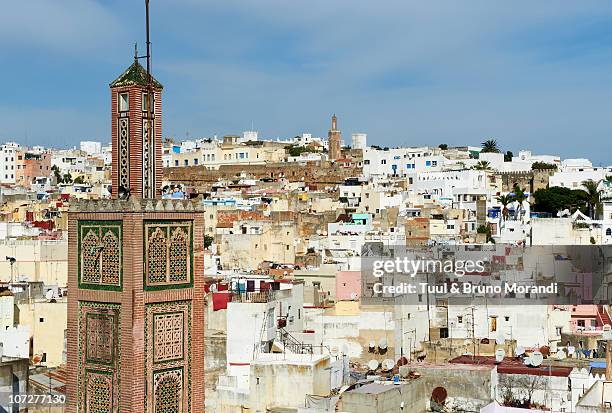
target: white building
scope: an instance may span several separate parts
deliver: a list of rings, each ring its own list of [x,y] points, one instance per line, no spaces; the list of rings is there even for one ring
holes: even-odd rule
[[[367,134],[363,133],[354,133],[351,135],[352,143],[352,149],[363,150],[367,149]]]
[[[0,146],[0,183],[7,184],[15,184],[16,180],[16,169],[17,153],[21,148],[19,144],[12,142]]]
[[[89,155],[96,155],[101,153],[102,151],[102,146],[101,142],[93,141],[81,141],[80,144],[80,150],[88,154]]]
[[[406,176],[411,173],[419,173],[431,171],[440,171],[445,164],[449,162],[441,153],[438,149],[426,147],[408,148],[397,148],[379,149],[372,147],[364,149],[363,174],[367,177],[373,177]]]

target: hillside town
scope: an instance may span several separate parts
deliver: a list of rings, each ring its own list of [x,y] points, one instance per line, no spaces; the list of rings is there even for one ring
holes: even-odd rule
[[[196,273],[204,304],[200,319],[190,321],[202,326],[203,369],[190,373],[201,376],[206,411],[215,412],[491,412],[553,411],[558,412],[602,412],[610,409],[612,392],[607,385],[612,382],[610,316],[612,246],[612,167],[595,166],[587,159],[561,159],[558,155],[506,150],[503,141],[489,138],[473,146],[379,147],[365,132],[341,133],[339,116],[332,115],[326,138],[304,133],[291,138],[266,139],[257,132],[184,140],[166,136],[161,147],[162,179],[156,210],[172,211],[185,205],[203,214],[201,245],[191,247],[203,253],[203,273]],[[114,163],[111,142],[82,141],[79,147],[67,149],[27,147],[11,141],[1,145],[0,170],[1,186],[0,261],[0,343],[3,387],[65,397],[68,379],[68,299],[73,293],[68,279],[71,253],[69,211],[88,211],[89,202],[111,202]],[[436,293],[419,294],[418,302],[371,301],[367,291],[372,287],[365,274],[364,247],[376,244],[426,250],[464,248],[483,256],[485,272],[469,283],[482,285],[495,278],[492,266],[538,278],[557,277],[560,267],[570,265],[575,288],[583,291],[596,270],[567,262],[575,258],[566,246],[584,246],[596,252],[601,277],[598,292],[567,304],[505,301],[495,304],[455,299]],[[525,251],[542,246],[556,252],[548,258],[538,252],[534,266]]]
[[[15,36],[2,44],[2,55],[23,65],[3,65],[9,98],[2,102],[0,143],[0,412],[131,413],[612,413],[612,167],[580,156],[605,157],[609,129],[587,129],[588,123],[607,123],[593,108],[609,107],[609,90],[595,97],[591,78],[599,90],[609,81],[609,47],[598,53],[609,29],[602,8],[543,11],[533,4],[526,15],[498,4],[428,10],[426,2],[398,7],[332,3],[297,5],[238,2],[156,2],[152,20],[148,0],[135,6],[129,2],[37,2],[36,6],[7,3],[0,29]],[[528,141],[528,128],[548,122],[558,128],[534,132],[572,141],[565,146]],[[282,120],[283,128],[240,131],[247,116]],[[142,19],[147,40],[117,62],[127,39],[142,38]],[[434,114],[418,123],[427,133],[388,120],[412,122],[429,111]],[[398,130],[407,143],[389,135],[380,125]],[[566,123],[562,117],[581,110],[588,114]],[[198,124],[199,133],[173,133]],[[514,22],[518,32],[496,32]],[[454,133],[441,134],[433,118]],[[44,106],[28,106],[31,100],[52,102]],[[473,7],[477,18],[460,14]],[[164,36],[152,36],[151,22]]]

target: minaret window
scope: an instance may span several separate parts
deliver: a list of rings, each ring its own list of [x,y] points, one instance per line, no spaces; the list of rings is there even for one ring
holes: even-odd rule
[[[145,112],[148,110],[149,101],[148,96],[148,92],[147,94],[146,92],[142,94],[142,111]],[[154,106],[151,106],[151,112],[155,111],[154,110]],[[154,97],[153,100],[154,102]]]
[[[127,93],[120,93],[119,96],[119,112],[125,112],[129,110],[129,101],[128,96],[130,95],[126,92]]]

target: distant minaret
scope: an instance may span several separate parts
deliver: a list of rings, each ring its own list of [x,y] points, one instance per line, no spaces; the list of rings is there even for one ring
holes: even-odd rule
[[[332,117],[332,123],[331,128],[328,133],[329,158],[331,160],[336,160],[340,159],[341,155],[341,132],[337,128],[337,118],[335,114]]]

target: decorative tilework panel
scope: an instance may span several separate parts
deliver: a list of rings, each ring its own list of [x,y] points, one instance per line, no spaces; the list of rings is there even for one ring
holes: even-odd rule
[[[112,412],[113,389],[112,376],[108,374],[103,374],[91,372],[87,372],[86,396],[86,409],[87,413],[108,413]]]
[[[103,303],[87,301],[79,301],[78,320],[78,359],[77,392],[78,408],[80,412],[117,412],[119,404],[119,389],[121,379],[118,373],[120,369],[121,339],[118,328],[118,323],[120,312],[120,305],[112,303]]]
[[[154,413],[180,413],[184,410],[182,409],[183,387],[183,374],[182,369],[177,369],[175,370],[165,371],[154,374]]]
[[[78,245],[79,257],[79,288],[105,289],[120,290],[122,279],[122,221],[80,221]]]
[[[104,247],[101,254],[101,268],[102,284],[120,285],[121,258],[120,242],[117,235],[112,231],[106,231],[102,239],[102,244]]]
[[[192,280],[192,221],[158,221],[145,223],[145,287],[161,288],[172,286],[182,286],[190,284]]]
[[[158,362],[184,358],[183,357],[184,333],[184,313],[170,313],[168,314],[156,314],[154,317],[154,362]]]
[[[111,363],[113,360],[113,350],[115,334],[115,318],[113,315],[99,314],[86,314],[86,334],[85,338],[86,344],[86,357],[87,361],[106,363]]]
[[[148,264],[148,279],[149,283],[161,283],[166,282],[167,276],[166,277],[167,265],[167,247],[166,232],[164,229],[157,227],[152,231],[148,240],[147,248]]]
[[[118,185],[127,189],[130,189],[129,176],[129,118],[120,118],[118,122]],[[118,191],[118,188],[113,190]]]
[[[183,282],[188,281],[189,259],[189,244],[188,231],[184,228],[178,227],[173,230],[169,248],[170,252],[170,282]]]
[[[145,373],[147,380],[145,399],[147,412],[189,412],[191,389],[191,352],[192,304],[189,300],[147,304],[145,308],[145,323],[144,328],[145,344]]]
[[[100,242],[97,229],[89,229],[86,234],[81,240],[81,283],[100,283],[100,274],[98,252],[98,246]]]

